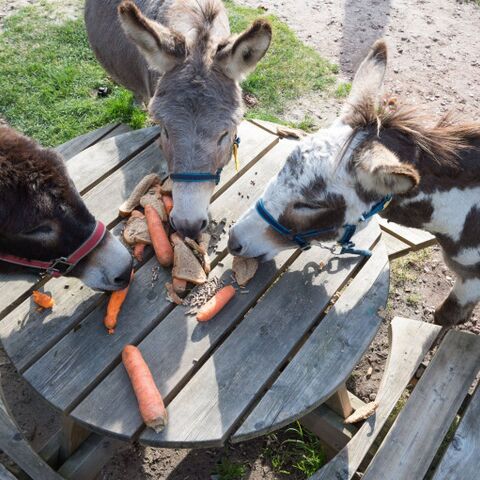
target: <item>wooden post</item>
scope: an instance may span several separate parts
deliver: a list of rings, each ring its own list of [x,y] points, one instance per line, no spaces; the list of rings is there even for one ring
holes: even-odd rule
[[[346,386],[343,384],[325,403],[335,412],[339,415],[344,419],[345,419],[353,413],[353,409]]]
[[[59,460],[59,464],[65,462],[80,445],[91,433],[77,423],[70,417],[63,415],[61,422],[62,424],[60,437]]]

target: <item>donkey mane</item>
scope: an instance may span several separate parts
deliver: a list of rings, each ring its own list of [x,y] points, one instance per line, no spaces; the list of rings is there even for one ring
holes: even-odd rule
[[[387,97],[380,106],[371,99],[365,98],[356,105],[350,104],[347,122],[353,128],[355,133],[361,130],[368,130],[372,136],[380,136],[381,130],[395,131],[407,137],[423,152],[429,156],[442,166],[457,167],[462,151],[473,148],[472,141],[480,138],[480,122],[461,122],[456,115],[450,112],[445,115],[435,123],[433,116],[423,113],[416,107],[398,104],[396,99]]]

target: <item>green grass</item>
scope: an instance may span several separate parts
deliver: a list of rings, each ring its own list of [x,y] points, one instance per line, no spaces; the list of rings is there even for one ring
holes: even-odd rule
[[[219,463],[216,468],[215,472],[218,476],[220,480],[241,480],[245,476],[246,472],[246,467],[242,464],[234,462],[227,458],[225,456]]]
[[[0,116],[5,118],[11,125],[47,146],[55,146],[81,134],[112,122],[125,122],[136,128],[145,126],[146,113],[134,106],[132,94],[111,81],[104,70],[97,62],[88,43],[83,19],[74,20],[55,18],[55,9],[46,1],[34,6],[25,7],[5,21],[4,30],[0,35]],[[309,130],[313,129],[313,119],[307,118],[294,125],[285,118],[285,108],[288,103],[307,93],[331,88],[335,81],[336,66],[322,59],[314,50],[300,42],[292,31],[275,17],[269,15],[275,34],[271,47],[263,60],[243,84],[243,88],[258,99],[258,105],[248,111],[247,116],[283,123]],[[245,28],[255,19],[265,13],[261,10],[237,6],[232,1],[227,0],[226,4],[229,12],[232,31],[237,32]],[[107,86],[111,93],[105,98],[99,98],[96,93],[99,86]]]
[[[314,434],[303,428],[298,421],[290,427],[284,430],[282,434],[288,437],[281,442],[277,434],[273,434],[269,436],[269,447],[265,450],[264,455],[270,462],[274,471],[279,474],[291,475],[300,472],[302,476],[307,479],[325,464],[326,458],[324,450],[319,440]]]
[[[335,91],[335,97],[340,98],[346,98],[349,94],[351,90],[351,86],[352,86],[350,82],[345,83],[341,82],[337,87]]]
[[[105,72],[96,61],[87,40],[83,20],[67,20],[61,23],[52,19],[52,7],[43,3],[37,6],[24,8],[6,20],[4,30],[0,37],[0,114],[15,127],[47,146],[57,145],[71,138],[111,122],[122,121],[134,127],[142,127],[147,115],[134,106],[132,94],[109,80]],[[107,98],[97,98],[96,91],[99,86],[107,86],[111,92]]]
[[[331,87],[335,82],[335,75],[338,71],[338,67],[325,60],[312,48],[302,43],[288,26],[272,14],[265,17],[272,23],[273,35],[272,43],[267,53],[255,70],[242,84],[244,90],[254,95],[259,101],[258,105],[247,112],[247,117],[259,118],[264,120],[285,122],[285,108],[288,103],[305,94],[314,91],[321,91]],[[265,13],[261,10],[238,6],[230,0],[225,0],[229,15],[232,32],[238,32],[248,27],[251,22]]]

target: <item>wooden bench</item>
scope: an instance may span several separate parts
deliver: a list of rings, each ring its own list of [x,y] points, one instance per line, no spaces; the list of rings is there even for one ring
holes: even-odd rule
[[[473,480],[479,478],[480,458],[480,387],[473,394],[469,393],[480,369],[480,337],[466,332],[449,331],[441,342],[432,360],[416,385],[404,406],[398,402],[419,365],[441,331],[439,326],[397,317],[392,322],[390,329],[390,351],[384,375],[377,396],[378,407],[375,413],[365,421],[350,439],[351,429],[342,432],[346,443],[332,460],[312,476],[310,480],[349,480],[360,472],[362,480],[423,480],[428,473],[433,480]],[[305,417],[304,423],[322,437],[329,428],[334,430],[334,414],[323,406]],[[402,408],[385,437],[380,439],[379,435],[396,405]],[[456,422],[458,414],[461,418],[453,438],[449,443],[446,435]]]

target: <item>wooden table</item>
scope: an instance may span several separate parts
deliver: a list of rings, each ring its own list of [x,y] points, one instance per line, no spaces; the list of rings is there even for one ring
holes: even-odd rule
[[[164,285],[171,273],[162,269],[150,252],[143,264],[137,266],[137,273],[123,309],[115,335],[107,335],[102,321],[108,296],[91,290],[75,278],[41,279],[33,275],[0,273],[0,338],[10,358],[22,376],[52,405],[70,419],[100,434],[129,442],[135,440],[157,447],[188,447],[221,446],[228,440],[237,442],[271,432],[301,417],[322,403],[341,387],[370,344],[381,322],[377,311],[386,304],[389,280],[388,256],[378,224],[373,222],[355,237],[359,248],[374,248],[370,259],[349,255],[338,257],[328,250],[315,247],[306,252],[284,252],[274,260],[261,266],[245,292],[240,293],[212,322],[201,324],[166,299]],[[124,225],[117,215],[118,207],[142,177],[151,171],[166,175],[166,165],[156,143],[158,128],[152,127],[106,139],[68,160],[68,169],[91,212],[119,236]],[[295,141],[280,138],[267,128],[246,121],[239,127],[241,171],[235,173],[233,161],[225,168],[212,200],[211,212],[214,219],[226,221],[227,226],[241,215],[260,195],[266,183],[281,167]],[[139,345],[168,406],[169,425],[160,435],[144,428],[129,381],[120,360],[121,349],[128,343]],[[213,275],[230,280],[232,258],[226,253],[227,227],[213,258]],[[56,303],[52,311],[38,312],[30,297],[33,287],[52,293]],[[73,450],[73,425],[69,420],[63,448]],[[152,271],[158,271],[158,279],[152,279]]]

